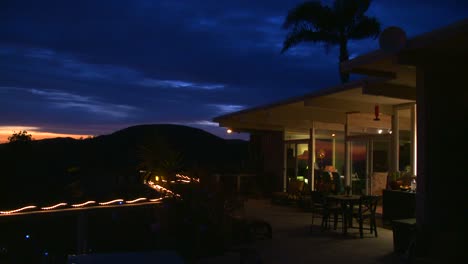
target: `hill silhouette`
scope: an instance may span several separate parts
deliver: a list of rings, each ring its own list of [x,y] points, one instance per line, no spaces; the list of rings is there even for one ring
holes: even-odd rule
[[[233,172],[245,170],[248,163],[248,142],[240,140],[229,140],[223,139],[200,129],[178,125],[157,125],[141,125],[129,127],[115,132],[111,134],[80,140],[69,138],[59,138],[0,144],[0,208],[19,206],[33,202],[49,204],[56,201],[80,201],[87,198],[100,199],[137,195],[148,191],[142,183],[142,179],[139,170],[144,169],[149,152],[156,153],[155,158],[160,159],[166,159],[175,152],[180,158],[178,168],[191,176],[204,178],[210,176],[214,172]]]

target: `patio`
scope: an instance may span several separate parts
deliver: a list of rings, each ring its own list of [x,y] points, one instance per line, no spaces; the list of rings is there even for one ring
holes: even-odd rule
[[[310,227],[311,213],[305,212],[301,208],[271,204],[270,200],[262,199],[249,199],[245,204],[244,213],[246,217],[251,217],[265,220],[271,224],[273,231],[273,238],[269,240],[258,240],[253,243],[242,246],[227,252],[223,255],[202,260],[198,263],[328,263],[404,263],[404,258],[393,253],[393,232],[381,226],[381,220],[378,224],[378,235],[377,239],[373,234],[365,233],[364,238],[360,240],[358,229],[350,229],[345,237],[342,233],[339,225],[337,230],[332,229],[322,232],[320,228],[320,221],[315,221],[312,231]]]

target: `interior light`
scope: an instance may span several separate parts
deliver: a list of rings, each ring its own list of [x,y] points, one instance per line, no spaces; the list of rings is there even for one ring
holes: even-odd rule
[[[227,133],[230,134],[233,132],[231,129],[227,129]]]
[[[336,136],[334,132],[332,135],[332,137],[335,137]]]
[[[389,130],[389,134],[392,134],[392,130]]]
[[[159,181],[159,176],[155,176],[155,180],[158,181]]]
[[[382,134],[383,130],[381,129],[379,129],[378,132],[378,134]]]

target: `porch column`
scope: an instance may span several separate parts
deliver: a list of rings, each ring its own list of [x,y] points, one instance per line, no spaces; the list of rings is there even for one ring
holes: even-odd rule
[[[391,167],[389,171],[392,172],[399,171],[399,118],[399,108],[394,106],[393,108],[392,123],[391,132],[392,130],[392,143],[391,154],[392,152],[391,161]]]
[[[335,169],[336,167],[336,137],[334,136],[332,136],[332,165]]]
[[[410,122],[411,127],[410,130],[411,138],[410,161],[413,175],[417,175],[417,132],[416,111],[416,104],[412,106],[411,106],[410,110],[411,124]]]
[[[417,64],[417,172],[416,214],[418,231],[417,236],[417,253],[449,263],[455,262],[467,252],[460,249],[466,239],[466,233],[462,231],[466,229],[466,204],[462,201],[466,201],[467,186],[466,181],[466,146],[465,142],[466,136],[465,122],[468,111],[468,100],[466,76],[468,71],[468,66],[465,60],[468,56],[452,57],[447,59],[445,55],[441,55],[436,62],[432,56],[421,56],[422,63]]]
[[[345,150],[344,148],[345,156],[345,171],[344,169],[345,177],[345,184],[351,186],[351,173],[352,175],[351,168],[351,155],[350,151],[351,151],[350,147],[350,143],[348,139],[348,127],[349,115],[347,112],[346,117],[346,122],[344,126],[344,138]]]
[[[285,144],[286,138],[286,132],[284,129],[282,132],[283,143],[282,141],[283,147],[283,191],[286,192],[287,190],[287,145]]]
[[[311,125],[311,127],[309,131],[309,139],[310,137],[309,144],[309,158],[310,156],[309,166],[311,174],[311,182],[310,187],[311,185],[311,190],[315,190],[315,162],[316,158],[315,143],[316,138],[315,133],[315,124],[312,120]]]

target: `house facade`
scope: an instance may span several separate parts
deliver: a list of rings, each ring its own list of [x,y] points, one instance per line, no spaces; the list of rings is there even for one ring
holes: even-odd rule
[[[342,176],[343,184],[351,186],[354,193],[379,194],[386,188],[387,174],[407,169],[417,179],[416,205],[417,241],[418,251],[439,259],[454,259],[464,253],[457,250],[463,243],[461,232],[464,226],[466,207],[459,202],[466,200],[466,185],[461,183],[465,174],[466,150],[464,124],[468,119],[468,87],[466,79],[468,75],[468,19],[408,40],[400,32],[389,29],[383,32],[380,41],[382,48],[340,64],[342,70],[367,76],[363,80],[325,89],[298,97],[217,117],[213,121],[235,131],[250,132],[252,141],[258,145],[263,154],[263,169],[271,181],[273,190],[285,190],[290,179],[305,180],[311,189],[317,189],[318,171],[329,170],[338,171]]]

